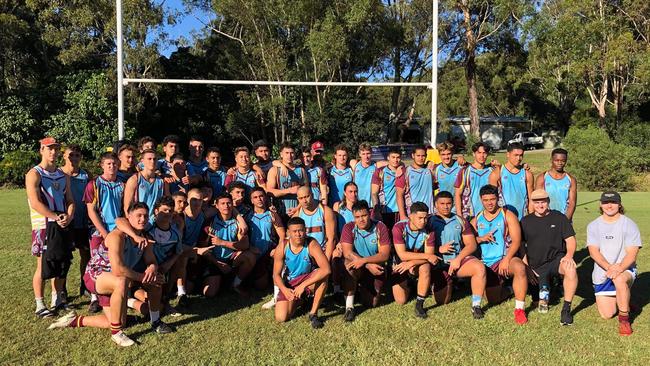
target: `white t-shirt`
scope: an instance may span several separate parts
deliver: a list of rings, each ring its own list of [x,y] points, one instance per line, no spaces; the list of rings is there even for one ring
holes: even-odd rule
[[[627,247],[641,247],[642,245],[640,233],[638,227],[631,219],[622,214],[616,222],[610,223],[606,222],[601,216],[590,223],[587,228],[587,246],[598,247],[600,252],[609,263],[620,263],[625,256]],[[592,280],[593,284],[600,284],[606,281],[607,278],[605,269],[594,263],[594,268],[592,274]],[[633,263],[630,268],[636,267],[636,263]]]

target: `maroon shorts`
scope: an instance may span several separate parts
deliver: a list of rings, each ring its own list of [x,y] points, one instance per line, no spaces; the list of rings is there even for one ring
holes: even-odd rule
[[[370,271],[365,268],[361,269],[361,275],[358,281],[359,285],[364,289],[368,290],[374,296],[380,295],[386,284],[387,280],[388,268],[384,267],[385,270],[383,274],[379,275],[373,275]]]
[[[450,275],[448,271],[449,266],[446,263],[443,268],[439,268],[433,269],[431,275],[431,279],[432,291],[439,291],[453,284],[453,279],[457,275]],[[461,262],[459,269],[466,263],[471,260],[476,258],[470,255],[464,258]]]
[[[490,266],[486,266],[486,287],[494,287],[503,285],[507,281],[509,280],[509,277],[500,275],[498,272],[499,266],[501,261],[499,261]]]
[[[288,282],[288,283],[285,285],[291,289],[293,289],[305,281],[310,277],[313,272],[311,272],[299,276]],[[288,301],[283,292],[281,290],[278,295],[277,301]],[[306,288],[304,293],[308,296],[312,296],[312,291],[308,288]]]
[[[89,273],[85,273],[83,279],[85,285],[87,290],[97,295],[98,299],[99,305],[103,307],[110,307],[110,296],[106,295],[98,294],[96,290],[96,283],[90,275]]]
[[[90,237],[90,241],[89,248],[90,246],[91,257],[96,254],[101,245],[104,243],[104,239],[99,232],[100,231],[94,230],[91,235]]]
[[[251,272],[251,278],[256,279],[262,278],[265,275],[271,272],[273,263],[273,258],[269,256],[268,252],[258,258],[252,271]]]

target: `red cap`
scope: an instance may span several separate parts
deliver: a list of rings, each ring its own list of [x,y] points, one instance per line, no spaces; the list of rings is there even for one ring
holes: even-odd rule
[[[45,137],[39,141],[41,146],[41,147],[48,146],[56,145],[60,145],[61,144],[57,142],[55,138],[51,137]]]
[[[320,141],[315,141],[311,146],[311,150],[316,151],[324,151],[324,144]]]

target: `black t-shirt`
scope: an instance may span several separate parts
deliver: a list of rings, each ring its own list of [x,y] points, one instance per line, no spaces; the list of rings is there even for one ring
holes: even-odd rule
[[[532,213],[524,217],[521,222],[524,245],[528,260],[529,266],[534,269],[552,261],[557,258],[566,254],[566,246],[565,239],[575,235],[572,225],[566,216],[559,211],[551,210],[545,217],[539,217]]]

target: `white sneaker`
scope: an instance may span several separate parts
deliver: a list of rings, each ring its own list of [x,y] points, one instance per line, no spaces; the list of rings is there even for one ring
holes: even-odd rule
[[[272,299],[262,305],[262,309],[268,310],[274,308],[274,307],[276,303],[275,298],[272,298]]]
[[[76,314],[73,310],[65,315],[55,320],[48,328],[50,330],[58,328],[65,328],[69,326],[75,319],[76,318]]]
[[[126,347],[131,346],[135,344],[135,342],[127,336],[124,332],[121,331],[111,336],[111,339],[118,345],[122,347]]]

